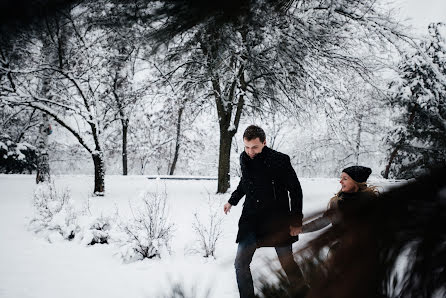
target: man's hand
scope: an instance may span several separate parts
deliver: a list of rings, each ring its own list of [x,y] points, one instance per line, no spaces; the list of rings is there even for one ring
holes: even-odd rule
[[[226,215],[229,211],[230,213],[230,210],[232,206],[230,203],[226,203],[224,206],[224,212]]]
[[[301,226],[299,227],[290,226],[290,234],[291,236],[295,236],[299,235],[302,231],[302,227]]]

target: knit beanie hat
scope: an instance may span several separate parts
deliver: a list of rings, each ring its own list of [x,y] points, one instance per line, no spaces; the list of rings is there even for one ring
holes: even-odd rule
[[[344,169],[342,172],[347,173],[351,178],[357,182],[361,183],[362,182],[366,182],[368,178],[372,171],[370,168],[361,166],[352,166]]]

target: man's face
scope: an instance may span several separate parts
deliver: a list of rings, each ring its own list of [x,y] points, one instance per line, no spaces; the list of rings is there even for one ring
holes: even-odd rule
[[[257,154],[261,153],[263,148],[266,144],[266,140],[262,143],[259,138],[256,138],[248,141],[245,137],[243,140],[244,141],[245,151],[250,158],[253,159]]]

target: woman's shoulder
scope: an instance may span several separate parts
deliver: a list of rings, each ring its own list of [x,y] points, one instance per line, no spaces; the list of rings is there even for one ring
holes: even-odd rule
[[[376,197],[376,194],[372,191],[357,191],[359,192],[351,193],[341,193],[340,195],[341,199],[339,202],[338,207],[343,211],[345,211],[352,208],[362,208],[369,205]]]
[[[377,198],[377,193],[374,191],[370,189],[364,189],[366,190],[362,190],[355,192],[351,193],[347,193],[343,192],[339,194],[339,197],[342,199],[351,199],[370,200]]]
[[[370,189],[368,189],[361,191],[357,192],[358,196],[363,200],[367,201],[372,200],[377,198],[377,193],[374,191]]]
[[[327,211],[330,210],[334,210],[338,207],[338,203],[341,198],[340,194],[341,195],[342,193],[340,192],[336,194],[329,200],[329,202],[327,206]]]

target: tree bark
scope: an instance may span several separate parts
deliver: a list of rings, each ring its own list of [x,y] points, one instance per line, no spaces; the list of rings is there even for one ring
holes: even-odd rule
[[[363,116],[361,115],[359,115],[358,125],[358,129],[356,139],[356,141],[355,156],[357,166],[359,164],[359,160],[361,143],[362,125],[362,120]]]
[[[99,196],[104,196],[105,186],[105,174],[104,161],[103,152],[101,151],[96,151],[92,153],[92,156],[94,164],[94,195]]]
[[[179,151],[181,144],[181,129],[182,115],[184,110],[184,106],[185,105],[181,106],[178,112],[177,124],[176,131],[176,139],[174,156],[171,167],[170,168],[169,175],[173,175],[175,170],[176,165],[179,155]]]
[[[123,174],[124,176],[128,175],[128,157],[127,150],[128,130],[128,119],[124,119],[126,120],[122,120],[122,158]]]
[[[245,99],[243,93],[237,98],[237,105],[233,105],[232,103],[236,97],[235,90],[238,82],[240,85],[240,89],[246,92],[246,84],[244,76],[244,67],[242,64],[238,70],[238,80],[232,82],[229,89],[228,102],[224,102],[221,96],[216,96],[217,110],[219,118],[220,132],[219,166],[218,171],[218,180],[217,193],[225,193],[230,187],[230,156],[232,144],[232,137],[236,134],[243,111]],[[221,94],[221,89],[220,91],[218,80],[214,80],[213,83],[215,94]],[[233,117],[231,116],[235,113]]]
[[[37,142],[38,146],[38,150],[36,178],[36,183],[45,182],[50,182],[50,173],[48,151],[49,120],[47,113],[42,113],[41,121],[39,127],[39,137]],[[57,54],[51,45],[50,38],[49,36],[43,36],[43,44],[42,55],[45,62],[49,64],[54,63],[56,59]],[[46,70],[42,79],[41,80],[40,96],[44,98],[49,98],[51,78],[50,80],[51,75],[49,70]]]
[[[229,127],[225,127],[220,124],[220,137],[219,152],[218,175],[218,180],[217,193],[225,193],[230,187],[230,156],[232,144],[232,138],[234,134],[230,133],[228,130]]]
[[[237,131],[244,105],[244,96],[240,94],[236,107],[230,106],[225,106],[220,97],[217,97],[217,108],[219,119],[220,134],[219,155],[218,180],[217,193],[225,193],[230,187],[230,156],[232,144],[232,139]],[[232,114],[235,110],[235,115],[231,129]]]
[[[126,116],[124,110],[125,107],[124,98],[117,93],[121,89],[123,80],[122,78],[119,78],[119,73],[120,72],[116,71],[114,76],[113,93],[116,103],[121,121],[122,131],[122,173],[124,176],[128,174],[128,152],[127,148],[128,134],[128,130],[129,120]],[[118,64],[117,68],[122,70],[122,64]],[[120,50],[123,51],[125,50]]]
[[[50,172],[48,152],[48,136],[49,122],[47,114],[42,113],[42,119],[39,128],[38,152],[37,162],[36,181],[37,184],[43,182],[51,182]]]

